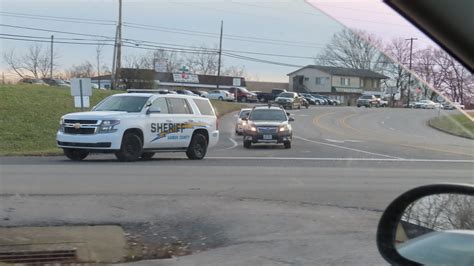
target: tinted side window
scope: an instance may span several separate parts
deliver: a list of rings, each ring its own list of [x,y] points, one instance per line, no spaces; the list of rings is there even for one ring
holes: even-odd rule
[[[169,112],[172,114],[192,114],[192,111],[187,102],[186,99],[176,98],[167,98],[167,100],[169,108]]]
[[[160,113],[163,114],[168,114],[169,112],[168,105],[166,99],[167,98],[158,98],[152,103],[151,107],[155,109],[155,108],[159,108],[161,109]]]
[[[208,115],[213,116],[214,114],[213,108],[212,107],[209,101],[200,99],[194,99],[194,101],[200,111],[201,114],[204,115]]]

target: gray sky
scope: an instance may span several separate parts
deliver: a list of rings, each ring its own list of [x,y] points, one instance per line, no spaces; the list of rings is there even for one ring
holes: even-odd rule
[[[310,57],[318,54],[334,33],[342,29],[342,25],[333,19],[338,19],[350,27],[364,29],[377,35],[386,40],[395,37],[418,37],[420,46],[430,45],[431,41],[378,0],[327,1],[312,0],[308,3],[299,0],[273,1],[237,1],[211,0],[207,1],[123,0],[123,22],[147,25],[147,29],[129,27],[134,25],[123,26],[123,38],[141,40],[180,45],[217,47],[220,21],[224,19],[224,32],[223,49],[264,53]],[[113,37],[116,32],[113,23],[117,18],[118,0],[72,0],[64,1],[54,0],[36,1],[16,0],[0,0],[0,16],[1,24],[69,32],[109,36]],[[245,66],[246,70],[252,77],[267,81],[287,81],[287,73],[293,71],[296,67],[280,66],[224,57],[224,65]],[[60,68],[64,69],[87,60],[94,62],[96,46],[62,44],[56,43],[54,48],[60,55],[59,62]],[[0,33],[5,34],[28,35],[48,38],[53,33],[56,39],[65,38],[98,39],[92,37],[6,27],[0,25]],[[249,54],[239,54],[255,58],[297,65],[313,64],[313,60],[306,58],[294,58]],[[32,42],[1,39],[1,52],[13,49],[19,53],[23,53]],[[73,18],[82,18],[78,22],[99,23],[93,24],[67,22],[37,15]],[[106,46],[103,53],[103,61],[111,65],[113,50],[111,46]],[[143,54],[145,50],[126,47],[123,52],[124,56]],[[27,18],[10,13],[20,13],[34,15]],[[0,67],[3,71],[7,68],[2,58]],[[143,47],[139,42],[138,48]]]

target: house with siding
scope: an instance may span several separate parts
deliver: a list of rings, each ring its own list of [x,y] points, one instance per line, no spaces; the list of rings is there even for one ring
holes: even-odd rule
[[[289,87],[290,91],[310,93],[316,93],[340,100],[342,104],[349,105],[355,105],[356,100],[363,94],[382,94],[381,89],[381,81],[389,77],[370,70],[355,69],[349,68],[325,66],[313,65],[309,65],[287,74],[289,77]]]

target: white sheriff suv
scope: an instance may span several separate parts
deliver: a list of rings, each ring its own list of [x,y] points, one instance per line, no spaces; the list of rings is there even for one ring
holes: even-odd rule
[[[219,137],[218,122],[213,108],[209,100],[202,97],[174,94],[134,93],[124,93],[110,96],[102,101],[89,112],[80,112],[67,114],[61,117],[60,126],[56,138],[58,147],[62,148],[69,159],[78,161],[84,159],[90,153],[114,153],[120,161],[132,161],[149,159],[157,152],[185,152],[189,159],[197,160],[205,158],[207,148],[216,145]]]

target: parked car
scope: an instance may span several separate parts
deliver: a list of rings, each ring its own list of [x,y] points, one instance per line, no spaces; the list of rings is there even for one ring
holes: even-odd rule
[[[461,109],[465,109],[465,106],[464,105],[457,102],[452,102],[454,103],[445,103],[442,108],[446,110]]]
[[[337,102],[336,102],[332,99],[327,96],[318,94],[316,93],[311,93],[313,96],[319,99],[323,99],[325,103],[323,104],[328,105],[337,105]]]
[[[300,109],[302,104],[302,101],[298,94],[294,92],[283,92],[275,99],[275,103],[279,104],[281,106],[286,109]]]
[[[379,101],[379,106],[382,107],[387,107],[388,105],[388,101],[384,98],[380,98]]]
[[[309,104],[314,105],[323,105],[325,102],[325,100],[321,98],[318,98],[308,93],[300,93],[301,96],[305,98],[308,102]]]
[[[29,78],[25,78],[19,81],[22,83],[24,83],[38,85],[46,85],[47,87],[48,83],[47,85],[43,80],[39,79]]]
[[[244,129],[246,125],[247,127],[247,120],[243,120],[246,118],[247,118],[250,113],[252,109],[250,108],[242,108],[237,116],[237,120],[235,126],[235,133],[238,135],[242,135]]]
[[[294,121],[294,119],[289,117],[289,113],[286,113],[283,108],[269,104],[264,106],[255,106],[252,110],[247,118],[242,118],[249,123],[244,129],[243,134],[244,134],[243,145],[246,148],[250,148],[253,143],[283,143],[286,149],[291,149],[292,133],[292,128],[289,122]]]
[[[193,93],[202,97],[206,98],[206,96],[208,93],[207,91],[197,90],[191,90],[192,93],[193,91]]]
[[[234,94],[231,93],[225,90],[212,90],[214,91],[209,91],[209,92],[205,97],[209,99],[224,101],[234,101]]]
[[[60,79],[56,79],[44,78],[43,81],[47,84],[51,86],[57,86],[70,87],[70,85],[66,83],[66,82]]]
[[[374,107],[374,106],[378,107],[379,105],[379,100],[376,96],[372,95],[363,95],[359,97],[357,101],[357,107],[365,106],[366,107]]]
[[[187,95],[193,96],[197,96],[196,94],[188,90],[182,89],[180,90],[176,90],[177,95],[178,94]]]
[[[414,103],[413,108],[415,108],[420,109],[418,108],[425,109],[434,109],[436,107],[436,103],[430,100],[421,100],[419,101]]]
[[[274,101],[277,96],[284,92],[287,92],[287,90],[283,89],[271,89],[273,90],[269,93],[261,92],[257,94],[257,98],[259,102],[265,102]]]
[[[236,97],[237,97],[237,101],[242,102],[255,102],[259,99],[257,99],[257,95],[253,93],[248,91],[247,89],[243,88],[242,88],[233,87],[229,89],[229,92],[233,94],[235,98]]]

